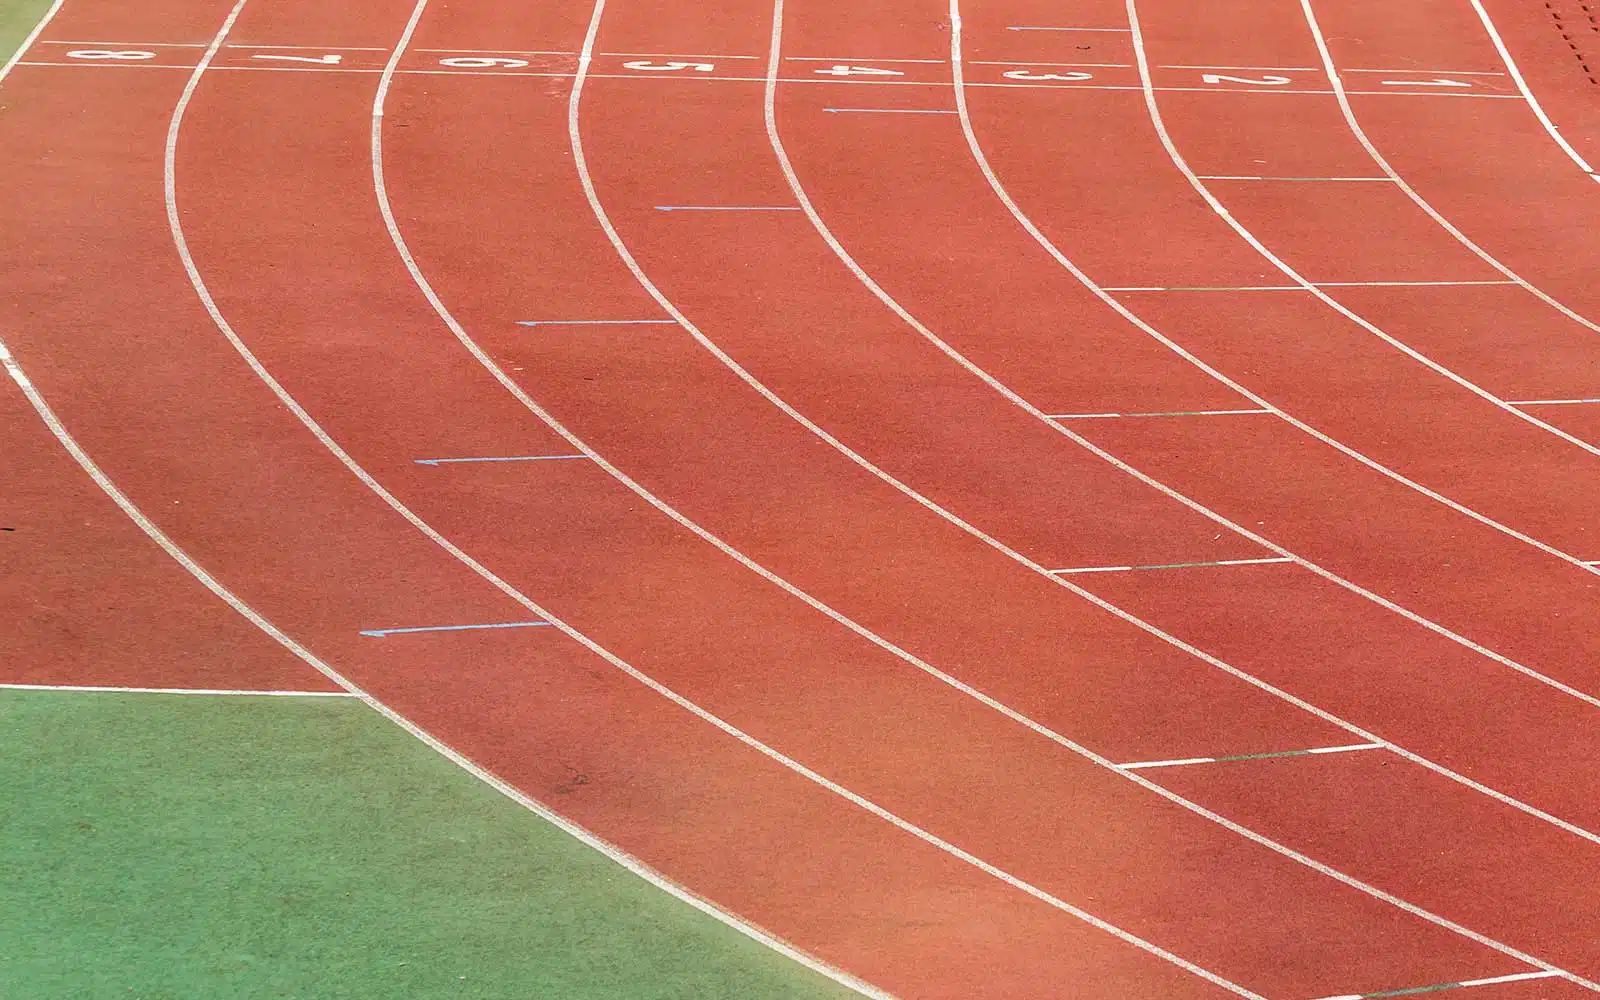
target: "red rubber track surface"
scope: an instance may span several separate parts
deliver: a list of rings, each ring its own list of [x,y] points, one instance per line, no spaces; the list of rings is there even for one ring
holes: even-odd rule
[[[177,201],[195,265],[238,337],[352,457],[437,530],[601,646],[777,750],[1005,871],[1265,997],[1319,997],[1509,975],[1532,967],[1291,860],[1097,766],[911,666],[896,645],[1116,762],[1237,755],[1358,743],[1347,733],[1078,598],[871,476],[760,396],[676,325],[520,327],[518,321],[663,318],[597,226],[568,149],[568,97],[590,5],[439,5],[423,15],[406,66],[452,53],[535,53],[549,75],[398,74],[383,119],[386,176],[398,224],[442,300],[499,364],[572,432],[687,518],[884,640],[877,645],[730,559],[588,461],[422,465],[420,458],[570,454],[574,448],[504,391],[449,333],[396,255],[374,196],[369,136],[379,69],[414,9],[401,0],[354,4],[249,2],[188,110],[177,151]],[[162,142],[199,49],[160,49],[159,65],[22,65],[4,82],[3,335],[66,427],[155,522],[240,596],[382,701],[509,782],[707,898],[837,966],[904,997],[1223,996],[1222,990],[939,851],[722,734],[550,628],[364,637],[361,630],[527,620],[529,613],[407,524],[344,469],[246,366],[201,306],[174,250],[162,199]],[[928,498],[1049,567],[1261,559],[1269,552],[1080,449],[955,365],[869,294],[799,212],[660,212],[656,206],[793,206],[763,123],[761,77],[774,13],[766,0],[723,0],[712,8],[611,0],[580,111],[595,191],[645,272],[695,324],[788,403]],[[948,65],[923,85],[779,84],[777,121],[800,182],[843,244],[911,312],[1021,395],[1052,413],[1194,411],[1252,405],[1120,319],[1038,249],[989,191],[952,116],[832,113],[829,106],[951,110]],[[1350,722],[1580,826],[1597,829],[1594,709],[1292,565],[1215,567],[1073,578],[1165,630]],[[1139,468],[1290,549],[1524,663],[1595,693],[1595,578],[1382,477],[1268,414],[1094,422],[1077,428]],[[1148,777],[1323,864],[1583,977],[1600,977],[1600,847],[1384,751],[1151,770]],[[1597,558],[1592,458],[1461,391],[1299,293],[1130,293],[1131,308],[1279,406],[1395,468],[1550,543]],[[0,543],[27,553],[3,597],[30,625],[5,639],[22,681],[322,689],[329,686],[206,594],[116,517],[8,390],[5,517],[27,525]],[[1104,285],[1273,285],[1280,277],[1195,197],[1157,143],[1137,90],[971,89],[973,123],[1002,180],[1055,243]],[[1577,392],[1584,332],[1517,288],[1341,291],[1338,296],[1411,343],[1456,342],[1450,365],[1534,393]],[[1461,279],[1487,270],[1390,190],[1369,211],[1309,186],[1271,195],[1222,190],[1230,209],[1315,280]],[[1291,149],[1273,170],[1371,170],[1328,95],[1161,94],[1175,140],[1206,174],[1224,157]],[[785,14],[785,57],[948,60],[950,21],[938,3],[793,1]],[[1254,0],[1226,24],[1177,3],[1141,4],[1153,63],[1316,66],[1295,2]],[[996,0],[965,12],[973,63],[1130,63],[1126,35],[1006,31],[1060,20],[1058,5]],[[216,0],[137,5],[70,0],[43,39],[207,43],[230,9]],[[742,59],[735,79],[626,75],[617,53]],[[1462,195],[1442,151],[1437,203],[1493,244],[1504,208]],[[267,72],[252,58],[289,44],[349,52],[340,72]],[[1475,988],[1475,998],[1587,996],[1576,983],[1546,980]],[[1354,27],[1400,45],[1410,28],[1358,3],[1334,4]],[[1523,122],[1505,171],[1563,170]],[[1392,119],[1401,146],[1447,150],[1457,131]],[[1120,3],[1076,8],[1079,25],[1126,26]],[[1452,341],[1437,320],[1459,314],[1476,331]],[[1538,248],[1517,269],[1543,283]],[[49,593],[60,619],[31,611]]]

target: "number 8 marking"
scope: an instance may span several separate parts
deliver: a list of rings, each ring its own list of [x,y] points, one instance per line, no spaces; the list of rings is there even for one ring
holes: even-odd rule
[[[104,60],[138,61],[156,58],[154,52],[133,50],[79,49],[69,51],[65,54],[70,58],[89,60]]]

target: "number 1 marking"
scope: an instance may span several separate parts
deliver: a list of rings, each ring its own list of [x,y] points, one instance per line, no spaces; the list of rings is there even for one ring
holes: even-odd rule
[[[342,61],[342,55],[336,54],[330,54],[316,57],[304,56],[269,54],[255,54],[250,57],[256,60],[267,60],[314,64],[319,65],[339,65]]]
[[[1436,87],[1469,88],[1473,85],[1468,82],[1457,81],[1444,78],[1437,78],[1430,80],[1386,80],[1380,81],[1381,85],[1394,86]]]

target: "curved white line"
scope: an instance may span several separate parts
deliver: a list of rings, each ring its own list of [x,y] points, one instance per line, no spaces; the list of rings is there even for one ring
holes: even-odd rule
[[[668,505],[604,459],[535,402],[476,343],[449,311],[418,267],[397,225],[383,177],[381,137],[382,105],[394,70],[410,40],[410,30],[395,52],[374,105],[373,160],[375,189],[392,241],[416,284],[454,335],[526,408],[652,506],[772,583],[899,658],[1052,741],[1237,834],[1346,885],[1485,946],[1536,967],[1584,983],[1570,973],[1342,873],[1217,814],[1127,770],[943,672],[874,633],[762,567]],[[596,194],[586,165],[578,122],[582,94],[604,8],[604,0],[598,1],[582,53],[569,106],[569,135],[579,176],[598,221],[642,287],[690,333],[703,337],[646,276],[616,232]],[[1235,992],[1244,990],[1180,958],[1077,911],[1079,917],[1202,978]],[[1456,775],[1459,780],[1502,801],[1564,827],[1572,826]],[[1208,655],[1145,624],[1144,628],[1209,661]],[[1416,761],[1449,776],[1453,773],[1415,757]],[[1107,605],[1107,609],[1135,623],[1139,620]],[[1372,737],[1405,757],[1405,751]],[[421,0],[417,16],[428,1]],[[1581,836],[1588,832],[1570,827]]]
[[[1509,280],[1563,315],[1593,332],[1600,333],[1600,326],[1580,314],[1530,282],[1480,246],[1441,213],[1406,181],[1376,147],[1358,120],[1310,0],[1301,0],[1301,6],[1335,96],[1349,129],[1372,160],[1403,193],[1453,238],[1481,260],[1501,273]],[[1362,325],[1411,357],[1500,408],[1595,455],[1600,455],[1600,448],[1532,416],[1366,322],[1360,319]]]
[[[254,373],[334,457],[386,504],[436,544],[516,602],[637,681],[758,752],[924,840],[931,836],[760,742],[650,678],[521,593],[442,536],[381,485],[338,444],[263,365],[222,315],[192,256],[180,220],[176,183],[176,152],[183,119],[202,78],[248,0],[239,0],[224,26],[195,69],[174,112],[167,135],[164,166],[164,192],[169,229],[188,278],[210,318]],[[894,1000],[893,996],[830,965],[698,895],[519,790],[440,741],[345,678],[235,597],[156,528],[90,461],[33,390],[29,390],[36,409],[91,476],[168,553],[251,622],[344,689],[491,787],[660,889],[749,938],[861,995],[880,1000]],[[415,10],[405,36],[408,40],[427,0]],[[7,354],[7,369],[16,367]],[[12,375],[21,380],[20,367]]]
[[[1599,456],[1600,449],[1516,409],[1494,395],[1408,347],[1327,294],[1266,247],[1249,229],[1239,223],[1187,163],[1168,132],[1156,97],[1135,0],[1126,0],[1136,63],[1139,70],[1147,111],[1164,150],[1192,187],[1234,232],[1284,275],[1346,319],[1452,381],[1513,414]],[[1585,571],[1600,576],[1600,570],[1582,559],[1491,518],[1417,482],[1285,414],[1292,424],[1393,480],[1491,528]]]
[[[1600,182],[1600,175],[1560,132],[1559,128],[1549,117],[1526,81],[1487,10],[1479,0],[1469,0],[1497,52],[1523,98],[1547,133],[1573,162],[1593,179]]]
[[[695,894],[649,866],[520,791],[382,703],[280,629],[226,587],[159,528],[117,485],[112,481],[70,433],[1,339],[0,363],[61,446],[98,487],[150,539],[206,589],[268,637],[337,686],[481,782],[638,877],[720,923],[863,996],[879,1000],[897,1000],[892,995],[849,976]],[[185,88],[168,135],[164,184],[167,193],[169,218],[176,225],[173,178],[178,124],[205,67],[211,63],[248,0],[238,0]],[[12,59],[0,68],[2,83],[27,49],[61,8],[65,0],[57,0]],[[196,277],[180,232],[175,232],[187,270]],[[615,659],[583,638],[579,640],[608,659]],[[287,394],[268,376],[268,381],[283,400]],[[335,444],[335,454],[354,466]],[[206,294],[204,300],[215,316],[214,305]],[[248,361],[259,370],[259,364],[246,352]],[[290,399],[298,417],[304,412]],[[322,437],[320,427],[311,428]]]
[[[751,569],[914,666],[1054,742],[1243,837],[1351,887],[1516,959],[1585,984],[1576,976],[1320,863],[1143,778],[988,696],[873,633],[789,584],[684,519],[688,526]],[[621,259],[644,290],[696,340],[731,367],[752,388],[862,466],[913,499],[980,538],[1004,549],[1000,544],[877,468],[805,418],[739,365],[708,338],[651,281],[615,229],[594,188],[583,149],[579,119],[582,92],[604,3],[600,0],[580,62],[569,109],[569,135],[578,176],[595,215]],[[775,129],[773,106],[782,35],[783,0],[775,0],[773,33],[769,59],[766,100],[769,129]],[[1083,595],[1105,609],[1212,663],[1227,666],[1085,591]],[[1502,796],[1458,775],[1457,779],[1526,812],[1546,818],[1580,836],[1595,840],[1595,835]],[[1455,774],[1367,734],[1369,739],[1443,774]],[[447,312],[440,313],[454,328],[459,329]],[[808,205],[802,189],[796,193]],[[1352,732],[1365,732],[1347,725]]]
[[[811,221],[836,254],[875,296],[934,346],[1014,404],[1080,446],[1125,473],[1218,524],[1249,539],[1317,575],[1475,653],[1592,706],[1600,707],[1599,698],[1488,648],[1339,575],[1228,518],[1127,463],[1043,412],[935,334],[889,295],[859,266],[833,235],[807,198],[780,142],[774,145],[792,188]],[[959,3],[952,10],[953,74],[958,115],[970,152],[991,188],[1019,224],[1064,269],[1122,318],[1209,376],[1312,437],[1446,505],[1459,506],[1406,479],[1289,414],[1211,366],[1156,329],[1107,292],[1065,255],[1020,208],[995,173],[977,138],[967,104],[960,44]],[[1239,676],[1287,700],[1291,698],[1241,672]],[[1578,562],[1587,571],[1600,573],[1600,564]],[[1233,673],[1233,668],[1208,658],[1209,662]]]

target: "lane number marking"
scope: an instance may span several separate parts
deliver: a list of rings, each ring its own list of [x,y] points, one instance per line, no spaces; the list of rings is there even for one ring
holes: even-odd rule
[[[279,61],[328,66],[341,65],[343,57],[338,54],[331,54],[319,56],[305,56],[270,54],[253,54],[250,59],[266,61]]]
[[[651,72],[677,72],[687,70],[698,72],[709,73],[714,71],[714,64],[710,63],[676,62],[676,61],[657,64],[647,60],[636,60],[623,63],[623,67],[631,70]]]
[[[76,59],[89,60],[140,61],[155,58],[156,53],[148,51],[132,50],[86,49],[77,49],[66,52],[67,57]]]
[[[1380,80],[1381,85],[1390,86],[1439,87],[1444,88],[1470,88],[1472,83],[1442,78],[1437,78],[1430,80]]]
[[[1293,82],[1289,77],[1274,75],[1265,75],[1258,79],[1218,74],[1207,73],[1202,75],[1203,83],[1214,85],[1226,83],[1255,86],[1283,86],[1288,85]]]
[[[830,67],[813,70],[815,74],[841,77],[850,76],[866,76],[899,77],[904,76],[904,72],[879,68],[855,66],[843,64],[836,64]]]
[[[1012,70],[1001,74],[1006,79],[1025,81],[1046,81],[1081,82],[1093,79],[1093,74],[1085,72],[1049,73],[1034,73],[1028,70]]]
[[[520,59],[500,57],[452,57],[439,60],[440,65],[453,68],[487,68],[498,67],[511,69],[524,68],[530,65],[529,61]]]

